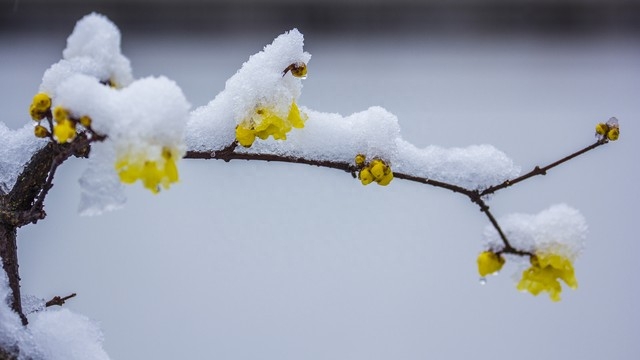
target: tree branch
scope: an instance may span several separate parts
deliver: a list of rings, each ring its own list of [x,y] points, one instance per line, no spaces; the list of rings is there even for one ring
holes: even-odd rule
[[[76,296],[76,293],[73,293],[69,295],[64,297],[56,296],[54,297],[50,300],[45,303],[45,307],[56,306],[61,306],[65,304],[66,300],[68,300]]]
[[[0,254],[3,268],[7,275],[9,286],[12,291],[11,307],[20,317],[23,324],[27,325],[27,319],[22,310],[16,236],[17,228],[45,218],[44,201],[48,192],[53,186],[53,181],[57,168],[71,156],[87,157],[90,143],[100,139],[87,137],[83,132],[70,144],[59,144],[55,142],[50,142],[34,154],[24,168],[10,192],[0,196]]]
[[[507,253],[522,256],[533,256],[530,252],[520,250],[513,247],[490,210],[483,197],[526,180],[537,175],[545,175],[547,171],[591,150],[609,142],[604,138],[588,146],[541,168],[537,166],[531,171],[514,179],[505,181],[501,184],[493,186],[483,190],[472,190],[456,185],[403,173],[394,172],[394,178],[407,180],[449,190],[466,196],[474,203],[478,205],[480,209],[487,217],[500,236],[505,247],[497,253]],[[233,142],[226,148],[216,152],[188,151],[184,158],[189,159],[214,159],[228,162],[232,160],[255,160],[271,162],[272,161],[289,163],[304,164],[341,170],[347,172],[356,178],[357,167],[353,164],[342,162],[319,160],[273,154],[236,153],[237,142]]]
[[[490,187],[482,191],[480,194],[482,196],[495,193],[497,191],[513,185],[538,175],[546,175],[547,171],[563,163],[609,142],[606,138],[597,140],[597,142],[573,153],[567,156],[541,168],[539,166],[535,166],[533,170],[516,178],[511,180],[507,180],[501,184]]]

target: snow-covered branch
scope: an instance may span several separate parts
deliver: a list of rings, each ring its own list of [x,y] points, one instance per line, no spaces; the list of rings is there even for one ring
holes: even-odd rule
[[[486,144],[448,149],[434,145],[419,149],[402,137],[398,118],[385,109],[376,106],[348,116],[317,111],[298,104],[311,55],[303,50],[304,37],[296,28],[279,36],[261,51],[250,57],[226,83],[225,89],[207,104],[193,110],[178,85],[164,76],[134,80],[129,60],[121,53],[119,29],[102,15],[91,14],[80,20],[69,38],[61,60],[46,71],[29,111],[35,124],[13,132],[1,124],[0,167],[0,255],[6,275],[0,276],[0,296],[11,297],[6,307],[0,306],[0,315],[10,318],[9,324],[28,324],[21,303],[17,255],[16,229],[45,218],[44,204],[59,166],[71,156],[88,157],[87,167],[80,181],[82,192],[80,211],[83,215],[95,215],[121,207],[125,204],[124,184],[140,183],[155,195],[179,182],[179,164],[182,159],[255,160],[304,164],[346,171],[363,184],[390,185],[395,178],[415,182],[463,194],[486,215],[490,224],[484,234],[486,242],[478,258],[478,271],[482,277],[500,271],[506,260],[528,260],[531,266],[522,275],[518,288],[535,294],[548,292],[552,300],[560,300],[560,279],[573,289],[578,285],[572,265],[583,246],[587,225],[579,212],[565,205],[556,205],[536,215],[516,214],[498,220],[491,212],[487,196],[536,176],[618,138],[619,126],[615,118],[596,126],[596,142],[556,161],[523,174],[508,156],[494,147]],[[0,350],[12,352],[17,345],[25,355],[41,350],[15,326],[9,329],[0,328]],[[64,314],[58,320],[71,321],[92,333],[88,337],[93,349],[103,358],[99,332],[84,320]],[[43,321],[52,321],[53,316],[39,314],[35,328]],[[61,304],[70,297],[52,299],[51,304]]]

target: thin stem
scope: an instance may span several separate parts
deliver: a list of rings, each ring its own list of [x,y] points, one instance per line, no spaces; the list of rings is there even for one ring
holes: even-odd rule
[[[61,306],[65,304],[66,300],[68,300],[76,296],[76,293],[73,293],[69,295],[64,297],[56,296],[54,297],[50,300],[45,303],[45,307],[56,306]]]
[[[516,178],[511,180],[507,180],[501,184],[490,187],[482,191],[480,194],[482,196],[495,193],[497,191],[513,185],[538,175],[546,175],[547,171],[574,158],[609,142],[605,139],[600,139],[595,143],[573,153],[563,158],[543,167],[535,166],[533,170]]]
[[[470,200],[478,205],[498,233],[504,245],[500,253],[509,253],[524,256],[532,256],[529,252],[519,250],[513,247],[484,200],[484,196],[526,180],[537,175],[545,175],[547,171],[576,157],[607,143],[607,139],[599,139],[597,142],[543,167],[536,166],[532,171],[512,180],[508,180],[499,185],[493,186],[481,191],[471,190],[457,185],[403,173],[394,172],[394,178],[407,180],[445,189],[467,196]],[[351,173],[354,178],[358,170],[356,166],[349,163],[324,160],[317,160],[273,154],[238,153],[234,151],[238,145],[236,141],[225,148],[216,152],[188,151],[184,157],[188,159],[216,159],[228,162],[232,160],[257,160],[304,164],[336,169]]]

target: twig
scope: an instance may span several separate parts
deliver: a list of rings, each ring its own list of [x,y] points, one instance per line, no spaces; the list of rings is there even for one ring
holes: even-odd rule
[[[607,139],[600,139],[595,143],[541,168],[537,165],[532,171],[512,180],[508,180],[498,185],[492,186],[481,191],[468,189],[457,185],[408,174],[394,172],[394,178],[407,180],[445,189],[467,196],[471,201],[479,206],[481,211],[485,214],[498,233],[505,247],[498,252],[524,256],[532,256],[530,252],[519,250],[513,247],[490,210],[483,197],[538,175],[545,175],[547,171],[567,161],[607,143]],[[214,152],[188,151],[184,157],[188,159],[215,159],[227,162],[234,160],[254,160],[304,164],[341,170],[351,173],[355,178],[357,167],[349,163],[324,160],[318,160],[273,154],[236,153],[237,142],[233,142],[227,148]]]
[[[22,310],[20,294],[20,279],[19,275],[16,238],[17,228],[45,218],[44,201],[48,192],[53,186],[53,181],[57,168],[71,156],[86,156],[91,142],[105,139],[102,137],[88,136],[81,132],[71,144],[59,144],[52,141],[35,153],[27,164],[9,193],[0,195],[0,255],[2,259],[2,266],[7,275],[9,286],[12,291],[10,306],[20,317],[23,324],[27,326],[27,319]]]
[[[76,293],[73,293],[69,295],[64,297],[56,296],[54,297],[50,300],[45,303],[45,307],[48,307],[56,305],[57,306],[61,306],[66,303],[64,302],[76,296]]]
[[[563,163],[587,152],[607,143],[609,142],[605,138],[599,140],[595,143],[573,153],[542,168],[538,166],[534,167],[534,169],[529,172],[511,180],[507,180],[501,184],[490,187],[482,191],[479,195],[483,196],[494,193],[497,191],[513,185],[538,175],[546,175],[547,171]]]

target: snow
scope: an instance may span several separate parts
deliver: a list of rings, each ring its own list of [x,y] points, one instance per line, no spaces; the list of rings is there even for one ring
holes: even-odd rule
[[[445,182],[471,189],[479,189],[498,184],[519,174],[520,170],[507,155],[490,145],[478,145],[461,148],[446,149],[435,145],[420,149],[403,139],[397,117],[383,108],[375,106],[361,112],[345,117],[338,114],[324,113],[305,108],[301,108],[309,117],[303,130],[291,132],[286,141],[273,140],[257,141],[248,149],[235,149],[239,152],[275,154],[292,157],[300,157],[314,160],[353,163],[356,154],[363,154],[369,159],[378,157],[390,162],[393,171]]]
[[[76,314],[64,308],[54,310],[48,309],[32,313],[29,317],[29,325],[24,328],[17,314],[10,309],[8,303],[11,292],[5,271],[0,271],[0,347],[7,349],[19,349],[19,359],[75,360],[95,360],[110,359],[102,347],[103,337],[97,325],[84,316]]]
[[[504,153],[489,145],[481,145],[449,149],[433,146],[419,149],[402,138],[398,118],[382,107],[374,106],[366,110],[345,117],[339,114],[319,112],[302,106],[300,111],[308,116],[304,128],[288,132],[286,140],[256,140],[250,148],[236,148],[236,152],[259,154],[274,154],[290,157],[298,157],[311,160],[353,163],[356,154],[364,154],[369,159],[379,157],[390,163],[393,171],[438,180],[471,189],[480,189],[501,183],[518,175],[521,171]],[[188,124],[186,142],[189,150],[208,152],[214,152],[228,147],[235,139],[235,128],[258,107],[267,106],[276,109],[276,113],[286,114],[292,101],[297,102],[302,86],[301,79],[282,73],[292,63],[308,62],[310,55],[303,51],[303,36],[295,29],[278,36],[272,44],[250,58],[235,75],[228,80],[224,89],[208,104],[193,111]]]
[[[13,187],[18,177],[33,154],[46,145],[46,141],[35,137],[33,131],[33,124],[28,124],[17,130],[10,130],[4,123],[0,122],[0,192],[8,193]]]
[[[292,102],[297,100],[301,93],[302,85],[301,78],[296,78],[289,72],[283,76],[283,72],[289,65],[299,63],[308,63],[311,55],[303,51],[303,36],[296,28],[279,36],[269,45],[265,46],[264,50],[250,57],[236,74],[227,80],[224,90],[220,93],[208,104],[197,109],[192,113],[188,124],[186,142],[189,149],[201,151],[215,151],[225,148],[235,140],[235,127],[248,117],[259,107],[269,107],[277,114],[287,114]]]
[[[163,147],[175,148],[181,156],[184,152],[184,131],[190,106],[179,87],[172,81],[164,77],[155,78],[151,77],[137,80],[124,89],[115,89],[102,85],[95,79],[85,75],[77,74],[63,82],[57,89],[57,103],[69,109],[75,117],[87,115],[92,118],[92,127],[96,132],[109,136],[102,144],[94,144],[89,160],[88,167],[80,181],[83,191],[80,207],[80,212],[85,215],[94,215],[121,207],[126,200],[120,181],[114,169],[115,160],[132,154],[153,161],[160,160]]]
[[[164,77],[150,77],[134,81],[129,60],[121,54],[120,45],[121,36],[117,27],[104,16],[93,13],[80,20],[69,37],[61,60],[45,72],[40,90],[52,97],[52,107],[61,106],[75,118],[89,116],[92,120],[91,128],[99,134],[108,136],[104,144],[95,145],[88,163],[88,167],[80,181],[83,191],[79,208],[81,214],[94,215],[121,207],[126,200],[114,166],[117,159],[134,157],[148,161],[160,161],[164,148],[171,149],[180,158],[184,152],[184,130],[190,106],[179,87],[172,81]]]
[[[88,216],[94,216],[102,214],[104,212],[116,210],[122,208],[126,202],[126,196],[124,192],[124,186],[120,181],[114,170],[113,164],[116,158],[115,149],[110,143],[93,143],[87,166],[79,181],[82,191],[78,210],[81,215]]]
[[[583,249],[587,233],[587,227],[585,219],[579,211],[564,204],[556,204],[534,215],[530,214],[510,214],[498,220],[504,233],[512,246],[517,249],[534,253],[539,252],[550,252],[564,256],[572,260],[576,259]],[[487,226],[484,233],[488,248],[495,249],[501,249],[503,244],[496,230],[491,226]]]
[[[25,349],[25,356],[55,360],[88,360],[86,359],[97,360],[110,359],[102,347],[103,336],[98,326],[86,317],[72,312],[64,308],[35,313],[27,330],[32,337],[33,347]]]
[[[131,83],[133,79],[131,67],[129,60],[121,54],[120,44],[121,40],[121,35],[117,27],[103,15],[92,13],[78,21],[72,33],[67,40],[67,46],[63,51],[63,59],[53,65],[45,72],[39,91],[46,93],[55,100],[57,86],[67,79],[76,74],[82,74],[89,75],[103,82],[109,81],[118,87],[124,87]]]

